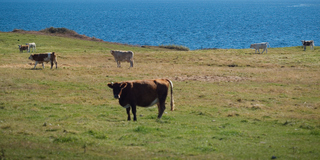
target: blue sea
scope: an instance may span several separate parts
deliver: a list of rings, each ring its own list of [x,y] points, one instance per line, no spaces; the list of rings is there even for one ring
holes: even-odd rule
[[[236,49],[249,48],[251,43],[269,42],[272,47],[280,47],[301,46],[300,40],[315,40],[315,45],[320,44],[320,0],[148,0],[58,0],[54,1],[50,0],[30,0],[26,1],[16,0],[0,0],[0,31],[7,32],[17,29],[21,29],[29,31],[38,31],[46,28],[53,27],[59,28],[62,27],[76,31],[77,33],[101,39],[105,41],[136,45],[151,45],[155,46],[172,44],[185,46],[193,50],[197,49],[212,48],[232,48]]]

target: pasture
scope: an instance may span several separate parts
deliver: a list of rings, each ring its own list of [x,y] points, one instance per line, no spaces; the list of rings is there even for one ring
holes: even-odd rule
[[[0,159],[247,159],[319,159],[320,152],[320,48],[316,47],[312,51],[308,46],[305,52],[302,46],[284,48],[269,48],[267,54],[255,54],[253,49],[218,49],[212,50],[178,51],[155,47],[139,47],[45,35],[14,33],[0,33]],[[173,81],[173,91],[176,111],[170,111],[170,96],[167,97],[167,108],[162,118],[157,120],[157,107],[145,108],[137,107],[138,122],[128,121],[125,109],[119,105],[107,83],[121,81],[154,78],[168,78]],[[27,59],[30,53],[19,53],[18,45],[35,42],[37,46],[36,53],[53,52],[58,53],[58,69],[50,69],[50,63],[45,64],[45,69],[40,65],[33,69],[34,62]],[[134,52],[134,67],[129,69],[129,63],[122,63],[119,69],[109,50],[130,50]]]

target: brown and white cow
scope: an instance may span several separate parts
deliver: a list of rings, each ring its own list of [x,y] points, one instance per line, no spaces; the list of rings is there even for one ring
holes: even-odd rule
[[[111,54],[114,56],[115,60],[117,63],[117,67],[121,67],[120,61],[121,62],[130,62],[130,67],[133,67],[133,63],[134,63],[133,59],[134,53],[131,51],[117,51],[111,50]]]
[[[35,64],[34,69],[38,63],[42,63],[43,69],[44,67],[44,62],[51,62],[51,70],[53,66],[53,63],[55,63],[57,69],[57,54],[54,53],[56,52],[51,52],[53,53],[49,53],[35,54],[31,54],[29,58],[30,60],[34,60],[35,62]]]
[[[20,52],[23,53],[23,50],[25,50],[29,51],[29,45],[18,45],[19,47]]]
[[[127,121],[131,121],[130,113],[130,109],[132,109],[133,116],[134,116],[133,120],[135,121],[137,120],[136,115],[136,106],[147,107],[153,106],[153,105],[157,104],[158,108],[158,117],[160,120],[165,109],[165,102],[168,92],[169,85],[171,92],[171,111],[175,110],[174,109],[173,90],[173,83],[168,79],[153,79],[149,80],[139,80],[119,82],[113,83],[109,83],[108,86],[113,89],[114,98],[119,99],[119,104],[126,109],[128,117]]]
[[[302,43],[304,48],[304,52],[306,50],[306,46],[310,46],[310,50],[311,48],[313,51],[314,47],[314,41],[312,40],[306,40],[308,41],[304,40],[301,40]]]

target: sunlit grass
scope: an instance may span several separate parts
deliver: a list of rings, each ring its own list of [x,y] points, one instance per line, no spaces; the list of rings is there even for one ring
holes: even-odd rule
[[[0,33],[0,158],[2,149],[6,159],[270,159],[274,156],[280,159],[317,159],[319,155],[320,109],[320,76],[319,72],[320,62],[319,49],[303,51],[303,47],[277,48],[269,48],[267,54],[254,54],[254,50],[248,49],[235,50],[225,49],[186,51],[165,50],[154,47],[135,47],[50,36],[12,33]],[[112,92],[106,85],[110,82],[152,78],[169,78],[174,82],[175,111],[166,110],[162,118],[157,120],[157,107],[137,108],[138,122],[126,122],[126,112],[112,96]],[[49,69],[50,64],[45,64],[45,70],[39,66],[33,71],[33,62],[28,59],[30,53],[19,53],[18,43],[37,42],[37,53],[55,51],[58,55],[58,69]],[[123,63],[121,68],[116,68],[116,63],[110,53],[110,49],[119,50],[132,50],[135,54],[135,66],[129,69],[129,63]]]

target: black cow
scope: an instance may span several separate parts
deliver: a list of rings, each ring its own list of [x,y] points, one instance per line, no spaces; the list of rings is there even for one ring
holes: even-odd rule
[[[130,113],[130,108],[132,108],[132,112],[134,117],[134,121],[137,121],[136,114],[136,106],[147,107],[157,104],[158,108],[158,118],[160,119],[165,109],[165,102],[168,92],[169,85],[171,90],[171,111],[175,110],[174,109],[173,90],[173,83],[168,79],[154,79],[150,80],[140,80],[120,82],[113,83],[109,83],[108,86],[113,89],[114,98],[119,99],[119,104],[127,110],[128,120],[129,121],[131,120]]]

